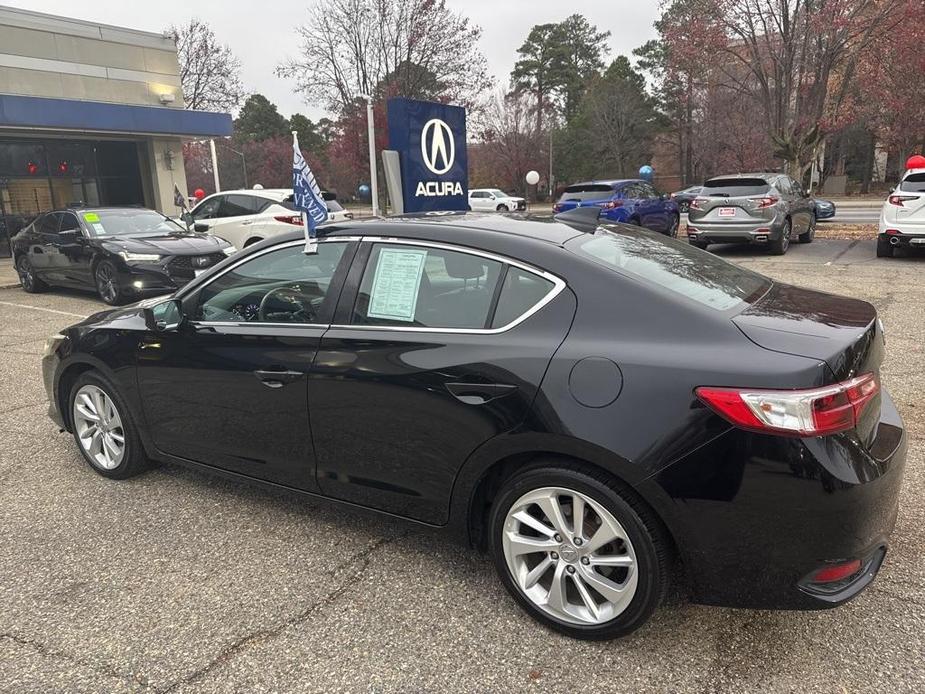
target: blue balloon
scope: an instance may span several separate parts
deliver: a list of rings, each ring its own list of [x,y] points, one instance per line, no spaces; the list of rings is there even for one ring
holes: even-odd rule
[[[639,174],[641,178],[647,181],[651,181],[654,176],[654,170],[652,166],[648,165],[643,165],[639,170]]]
[[[358,197],[362,199],[371,199],[371,189],[369,185],[365,184],[360,184],[357,189]]]

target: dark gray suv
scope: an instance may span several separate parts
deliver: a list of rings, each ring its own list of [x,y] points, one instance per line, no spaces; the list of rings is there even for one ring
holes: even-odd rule
[[[765,245],[771,254],[784,255],[795,236],[803,243],[810,243],[814,238],[816,220],[813,200],[797,181],[786,175],[775,173],[757,173],[715,177],[705,182],[700,195],[690,203],[687,233],[691,244],[706,250],[710,243],[750,243]]]

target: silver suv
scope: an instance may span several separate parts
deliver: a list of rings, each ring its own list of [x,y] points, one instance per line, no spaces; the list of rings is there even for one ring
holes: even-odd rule
[[[706,181],[700,195],[690,203],[687,233],[691,244],[706,250],[710,243],[749,243],[765,245],[771,254],[783,255],[796,235],[802,244],[813,241],[816,221],[814,201],[798,182],[786,175],[775,173],[757,173],[715,177]]]

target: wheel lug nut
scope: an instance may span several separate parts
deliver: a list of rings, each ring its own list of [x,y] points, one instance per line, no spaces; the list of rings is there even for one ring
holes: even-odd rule
[[[582,538],[578,537],[577,537],[575,538],[574,539],[574,544],[577,546],[579,546],[583,544],[583,542]]]
[[[555,552],[551,552],[550,556],[552,560],[557,560],[558,558],[558,554]]]
[[[562,540],[562,539],[561,535],[557,534],[555,534],[554,538],[556,542],[561,542]]]
[[[588,557],[582,557],[581,559],[581,563],[585,565],[591,564],[590,563],[590,561]]]
[[[571,574],[572,574],[575,572],[575,568],[572,566],[570,565],[566,567],[567,572]]]

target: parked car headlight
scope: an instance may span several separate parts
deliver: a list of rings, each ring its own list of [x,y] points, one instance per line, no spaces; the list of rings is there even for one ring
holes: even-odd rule
[[[43,357],[48,357],[55,353],[60,344],[68,338],[60,333],[51,336],[46,339],[43,350]]]
[[[127,262],[157,262],[163,257],[158,254],[136,253],[125,251],[120,251],[119,253],[120,257]]]

